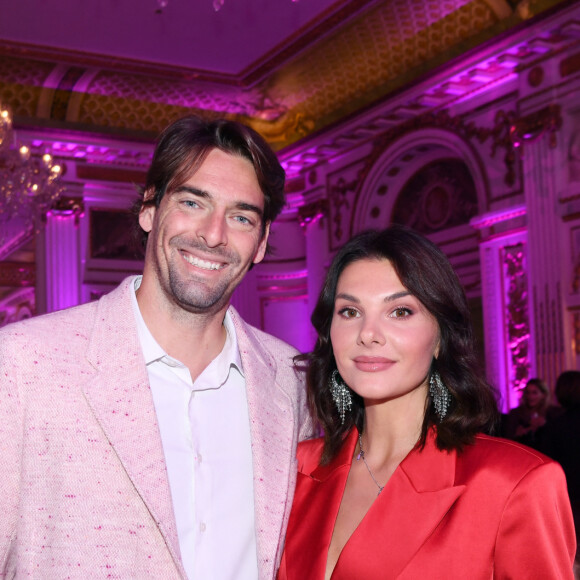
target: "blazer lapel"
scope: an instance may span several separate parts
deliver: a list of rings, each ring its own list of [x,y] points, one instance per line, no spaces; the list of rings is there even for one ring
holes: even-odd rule
[[[130,297],[134,278],[129,278],[116,290],[101,299],[98,306],[95,326],[90,341],[87,357],[97,371],[96,375],[84,385],[84,394],[112,447],[159,528],[178,568],[185,579],[185,573],[181,563],[177,533],[163,450],[154,406],[150,390],[147,372],[138,338]]]
[[[251,432],[256,526],[256,537],[260,578],[273,578],[281,552],[282,528],[285,516],[289,509],[287,502],[290,490],[289,486],[294,484],[294,478],[290,476],[290,470],[294,475],[296,468],[296,461],[293,451],[293,443],[297,438],[296,418],[291,416],[293,407],[286,393],[276,386],[276,363],[260,343],[249,326],[244,323],[234,309],[229,308],[234,324],[245,378]]]
[[[289,521],[285,551],[285,559],[289,578],[324,578],[329,548],[336,519],[346,484],[357,439],[357,432],[354,428],[346,439],[337,456],[329,464],[312,468],[312,463],[319,460],[322,441],[309,442],[312,455],[303,459],[309,465],[300,465],[291,516]],[[315,447],[311,444],[320,443]]]
[[[465,486],[454,486],[456,454],[439,451],[435,445],[435,434],[431,430],[424,450],[412,450],[392,476],[388,483],[346,545],[336,566],[332,579],[343,580],[354,577],[373,577],[396,578],[425,542],[464,491]],[[385,561],[389,563],[388,570],[383,569]],[[377,559],[372,555],[381,555]],[[360,556],[368,553],[368,557]]]

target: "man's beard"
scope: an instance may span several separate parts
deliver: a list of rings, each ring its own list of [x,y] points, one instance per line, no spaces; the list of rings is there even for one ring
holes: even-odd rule
[[[196,279],[195,273],[188,277],[179,273],[179,269],[169,267],[169,285],[172,296],[176,303],[186,310],[193,312],[206,312],[220,309],[228,302],[237,284],[231,287],[234,278],[227,276],[218,279],[215,285],[209,285],[206,279]],[[210,260],[214,256],[216,261],[225,261],[229,270],[234,271],[234,276],[241,274],[237,269],[242,261],[237,253],[222,249],[211,249],[197,241],[188,241],[186,245],[182,243],[182,239],[176,238],[179,247],[187,249],[196,249],[202,251],[205,260]]]

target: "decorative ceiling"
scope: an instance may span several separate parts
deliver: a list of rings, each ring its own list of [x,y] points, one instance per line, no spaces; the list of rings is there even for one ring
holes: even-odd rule
[[[4,10],[0,28],[0,100],[13,108],[16,127],[41,127],[149,139],[175,118],[193,111],[209,117],[225,116],[247,122],[263,134],[278,151],[327,128],[384,99],[459,56],[570,1],[562,0],[523,0],[519,2],[500,0],[226,0],[219,11],[213,11],[212,0],[138,0],[92,0],[59,2],[58,10],[42,0],[21,0]]]

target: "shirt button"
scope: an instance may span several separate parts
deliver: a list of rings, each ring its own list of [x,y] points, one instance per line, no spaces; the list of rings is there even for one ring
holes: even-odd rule
[[[199,527],[201,532],[205,532],[206,530],[206,525],[205,523],[201,523]]]
[[[198,452],[197,459],[200,464],[202,461],[202,455],[199,453]]]

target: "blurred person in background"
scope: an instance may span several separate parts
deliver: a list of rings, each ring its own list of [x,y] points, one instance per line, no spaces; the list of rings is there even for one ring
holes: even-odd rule
[[[577,543],[580,539],[580,400],[580,371],[571,370],[564,372],[558,377],[555,388],[555,393],[558,401],[565,411],[561,415],[548,421],[541,434],[541,442],[540,449],[553,459],[560,463],[566,475],[568,491],[572,507],[576,531]],[[576,561],[576,575],[580,578],[580,552],[577,552]]]
[[[546,383],[537,377],[528,380],[522,392],[519,406],[514,408],[503,418],[502,429],[502,436],[538,449],[538,439],[537,434],[538,430],[545,425],[548,419],[556,417],[561,411],[559,407],[550,405],[550,391]]]

